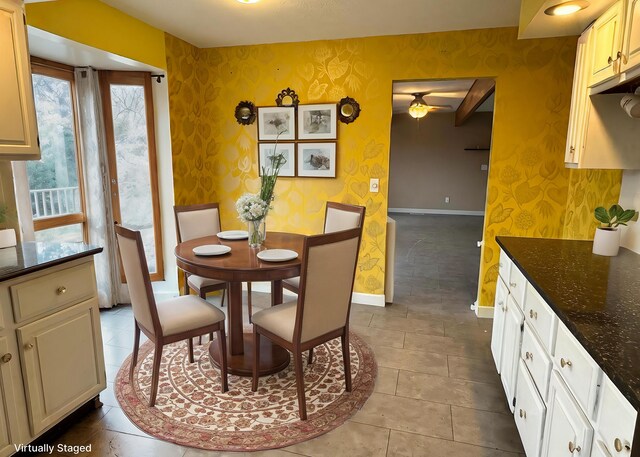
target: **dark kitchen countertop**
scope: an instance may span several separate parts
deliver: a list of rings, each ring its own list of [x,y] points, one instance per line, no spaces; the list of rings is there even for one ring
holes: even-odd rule
[[[35,242],[23,242],[14,247],[4,248],[0,249],[0,281],[11,279],[20,276],[80,258],[101,253],[103,248],[80,243]]]
[[[592,241],[497,237],[497,242],[520,269],[529,281],[557,314],[560,319],[636,409],[640,411],[640,255],[622,247],[617,257],[605,257],[592,254]]]

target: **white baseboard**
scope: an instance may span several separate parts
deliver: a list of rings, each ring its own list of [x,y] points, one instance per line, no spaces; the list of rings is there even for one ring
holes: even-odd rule
[[[352,302],[358,304],[382,307],[385,307],[385,296],[382,294],[370,294],[354,292],[352,295]],[[267,293],[271,293],[271,286],[270,282],[252,282],[252,291]],[[294,298],[298,296],[296,294],[286,289],[283,290],[283,295],[287,297]],[[246,283],[243,283],[243,289],[246,290]]]
[[[494,314],[494,307],[486,306],[477,306],[475,311],[478,318],[493,318]]]
[[[430,209],[408,208],[388,208],[389,213],[419,214],[426,214],[449,215],[457,215],[480,216],[484,216],[484,211],[453,210],[441,209]]]

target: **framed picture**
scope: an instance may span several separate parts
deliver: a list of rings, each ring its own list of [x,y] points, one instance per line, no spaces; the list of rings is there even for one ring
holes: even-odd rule
[[[295,107],[258,107],[258,141],[290,140],[295,140]]]
[[[298,176],[305,177],[336,177],[336,142],[325,142],[323,143],[298,143],[297,166]]]
[[[337,139],[337,104],[316,104],[314,105],[298,105],[298,139],[303,140],[316,140]]]
[[[276,148],[276,143],[258,143],[259,159],[259,176],[262,176],[263,167],[268,169],[273,167],[273,158],[276,152],[278,154],[283,153],[285,158],[285,163],[281,168],[278,176],[283,177],[291,177],[295,176],[295,143],[278,143]]]

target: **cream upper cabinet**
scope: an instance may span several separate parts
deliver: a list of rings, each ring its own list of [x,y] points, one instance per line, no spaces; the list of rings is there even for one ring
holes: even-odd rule
[[[0,68],[0,158],[15,160],[36,160],[40,159],[35,108],[33,96],[30,65],[23,5],[21,0],[0,0]]]
[[[590,42],[593,28],[589,28],[583,33],[578,41],[573,84],[569,123],[565,156],[565,162],[568,167],[574,167],[578,165],[585,145],[585,138],[590,106],[590,102],[588,92],[588,88],[591,63]]]
[[[624,71],[640,65],[640,0],[628,0],[625,27],[625,31],[623,41],[623,47],[622,70]]]
[[[622,23],[624,18],[623,11],[623,2],[619,1],[594,22],[591,52],[592,57],[589,86],[593,86],[612,78],[618,74],[622,59],[621,41],[622,35]]]

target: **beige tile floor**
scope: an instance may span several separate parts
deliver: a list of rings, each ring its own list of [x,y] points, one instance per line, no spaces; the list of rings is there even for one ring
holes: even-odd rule
[[[476,294],[479,258],[475,241],[481,237],[482,220],[478,217],[392,215],[398,222],[396,297],[393,304],[383,308],[353,305],[351,319],[352,328],[374,348],[379,368],[375,392],[360,411],[341,427],[318,438],[280,450],[251,453],[256,456],[337,456],[504,457],[522,455],[523,449],[490,355],[491,320],[478,320],[469,308]],[[240,456],[244,453],[211,453],[179,446],[154,439],[137,429],[124,415],[113,395],[113,382],[118,368],[131,351],[133,336],[133,318],[129,306],[100,312],[101,316],[107,372],[108,388],[101,396],[104,407],[85,416],[69,429],[57,442],[69,444],[92,444],[92,456],[157,457]],[[267,307],[268,295],[254,293],[255,307]]]

